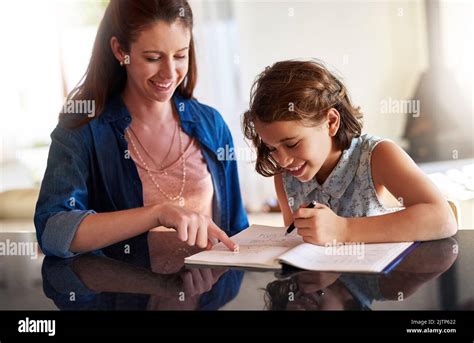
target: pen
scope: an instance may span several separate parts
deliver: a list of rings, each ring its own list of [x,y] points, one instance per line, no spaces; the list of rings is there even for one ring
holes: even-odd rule
[[[287,235],[291,233],[295,228],[294,221],[288,228],[286,231],[285,235]],[[308,208],[313,208],[315,207],[317,203],[316,201],[312,201],[308,206],[305,207]]]

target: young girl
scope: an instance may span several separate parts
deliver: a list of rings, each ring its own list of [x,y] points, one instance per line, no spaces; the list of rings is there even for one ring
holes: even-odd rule
[[[298,234],[307,242],[320,245],[337,242],[391,242],[440,239],[456,234],[457,225],[447,202],[436,188],[402,149],[392,142],[366,134],[362,135],[361,112],[351,104],[346,87],[320,63],[312,61],[282,61],[273,65],[260,74],[253,86],[249,110],[244,114],[243,123],[245,136],[252,141],[257,150],[256,171],[265,177],[274,176],[276,191],[286,226],[294,221]],[[314,208],[305,208],[313,199],[319,204]]]

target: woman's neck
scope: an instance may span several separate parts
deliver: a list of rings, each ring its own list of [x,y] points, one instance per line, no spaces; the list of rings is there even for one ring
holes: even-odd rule
[[[155,101],[144,97],[127,84],[122,94],[123,101],[130,113],[133,120],[137,124],[145,126],[160,125],[167,123],[173,120],[172,100],[164,102]]]

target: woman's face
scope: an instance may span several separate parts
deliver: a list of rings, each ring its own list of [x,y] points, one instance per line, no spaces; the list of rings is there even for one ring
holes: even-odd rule
[[[131,44],[130,53],[130,63],[126,64],[127,72],[127,87],[131,87],[133,92],[137,93],[145,98],[153,101],[166,102],[170,100],[175,90],[185,78],[188,71],[189,57],[189,49],[191,37],[190,31],[178,20],[170,24],[160,20],[140,33],[136,41]]]

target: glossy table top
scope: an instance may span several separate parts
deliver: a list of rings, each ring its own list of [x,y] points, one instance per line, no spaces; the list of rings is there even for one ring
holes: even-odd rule
[[[92,254],[81,255],[70,259],[44,257],[37,249],[33,233],[0,233],[0,264],[0,310],[20,309],[25,310],[82,310],[86,309],[121,310],[260,310],[268,309],[283,310],[468,310],[474,309],[474,277],[472,272],[474,263],[474,231],[464,230],[452,238],[422,243],[411,253],[389,274],[345,274],[322,272],[311,272],[285,268],[279,271],[244,270],[231,268],[187,267],[183,265],[183,258],[199,250],[177,241],[174,232],[151,232]]]

